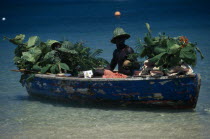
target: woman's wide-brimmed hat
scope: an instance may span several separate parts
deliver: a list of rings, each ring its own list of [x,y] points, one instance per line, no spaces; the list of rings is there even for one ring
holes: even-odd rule
[[[130,35],[125,32],[122,28],[118,27],[113,31],[113,38],[111,40],[112,43],[116,44],[116,39],[125,39],[125,40],[131,37],[130,36]]]

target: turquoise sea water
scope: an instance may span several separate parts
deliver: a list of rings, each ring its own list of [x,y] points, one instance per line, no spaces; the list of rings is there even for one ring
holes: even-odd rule
[[[137,0],[81,0],[41,1],[41,0],[29,2],[25,0],[20,2],[10,0],[1,2],[0,9],[0,18],[6,17],[5,21],[0,20],[0,37],[6,36],[11,37],[21,33],[26,34],[27,37],[35,35],[40,36],[43,41],[50,39],[62,40],[67,39],[74,42],[80,41],[84,41],[87,46],[94,48],[99,48],[105,50],[101,56],[110,61],[115,46],[110,43],[113,29],[118,26],[122,27],[132,36],[126,43],[134,48],[138,37],[142,38],[146,32],[145,22],[149,22],[155,36],[160,32],[164,32],[171,36],[187,36],[191,42],[197,42],[205,57],[202,61],[198,58],[197,65],[193,70],[202,75],[202,84],[199,99],[195,110],[179,110],[144,108],[130,108],[114,106],[97,106],[82,104],[69,104],[29,97],[26,91],[19,82],[20,74],[9,71],[16,68],[13,64],[13,53],[15,46],[5,41],[0,41],[0,69],[0,138],[82,138],[184,138],[210,138],[210,88],[209,84],[210,80],[210,43],[209,39],[210,33],[210,17],[209,2],[204,0],[199,1],[185,0],[160,0],[156,1],[152,0],[145,1]],[[117,10],[121,11],[122,15],[120,18],[114,18],[113,13]]]

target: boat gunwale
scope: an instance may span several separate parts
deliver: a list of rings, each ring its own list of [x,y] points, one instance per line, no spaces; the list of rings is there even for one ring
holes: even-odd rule
[[[136,77],[136,76],[125,78],[87,78],[71,77],[60,77],[55,75],[57,74],[52,74],[48,75],[44,74],[35,74],[35,77],[47,79],[65,80],[78,81],[131,81],[148,80],[163,80],[167,79],[172,80],[170,79],[185,78],[195,78],[195,77],[200,75],[201,74],[187,75],[172,76],[168,76],[154,77],[149,76],[147,77],[138,77],[140,76]]]

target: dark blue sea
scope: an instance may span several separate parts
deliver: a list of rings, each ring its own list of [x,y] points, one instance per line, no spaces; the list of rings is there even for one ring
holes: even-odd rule
[[[20,1],[10,0],[1,0],[0,7],[0,39],[4,36],[12,38],[19,34],[25,34],[27,38],[38,34],[43,42],[49,39],[60,40],[68,40],[74,42],[83,41],[88,47],[103,49],[102,57],[110,61],[115,45],[110,43],[113,30],[118,26],[124,28],[125,31],[131,35],[131,38],[126,41],[126,44],[134,48],[138,37],[142,39],[147,31],[145,25],[146,22],[150,23],[154,36],[158,35],[158,33],[163,32],[172,37],[179,36],[186,36],[190,42],[196,42],[203,53],[206,58],[202,61],[198,55],[197,66],[193,68],[196,73],[200,73],[202,77],[202,83],[197,106],[194,110],[180,110],[145,108],[105,107],[70,104],[65,104],[55,101],[51,101],[30,97],[19,82],[20,74],[9,70],[16,68],[13,62],[14,50],[16,46],[6,41],[0,40],[0,134],[0,138],[4,139],[17,138],[21,139],[36,138],[102,138],[107,139],[112,138],[116,139],[121,138],[129,139],[138,138],[161,138],[206,139],[210,138],[210,35],[210,2],[207,0],[108,0],[33,0],[29,1],[25,0]],[[118,10],[122,12],[120,18],[116,18],[113,13]]]

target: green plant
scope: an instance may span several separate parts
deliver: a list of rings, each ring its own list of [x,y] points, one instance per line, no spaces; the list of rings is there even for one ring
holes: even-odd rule
[[[25,34],[21,34],[12,39],[5,37],[3,38],[18,46],[15,49],[14,63],[17,67],[19,69],[24,69],[31,72],[36,73],[47,73],[47,72],[55,74],[60,72],[64,72],[64,71],[72,74],[76,76],[77,75],[79,71],[88,70],[96,68],[100,66],[104,66],[108,64],[108,63],[105,59],[98,57],[102,52],[102,50],[101,49],[91,50],[91,48],[87,47],[82,43],[76,43],[74,44],[68,41],[63,41],[49,40],[46,42],[42,42],[38,36],[33,36],[29,38],[27,42],[24,42]],[[52,49],[53,44],[54,45],[58,45],[62,46],[60,48]],[[23,78],[25,77],[27,76],[23,76]],[[34,76],[29,76],[32,77]]]
[[[139,57],[149,59],[150,62],[154,63],[156,67],[160,67],[161,70],[167,70],[172,67],[178,65],[183,62],[192,66],[195,66],[196,64],[197,59],[196,52],[199,52],[202,60],[204,57],[198,47],[196,47],[197,43],[190,43],[186,37],[182,36],[172,38],[168,36],[167,36],[163,33],[156,37],[152,37],[150,26],[147,22],[146,25],[148,32],[145,36],[144,39],[144,43],[141,42],[139,38],[138,42],[138,46],[136,48],[137,53],[136,53]]]

